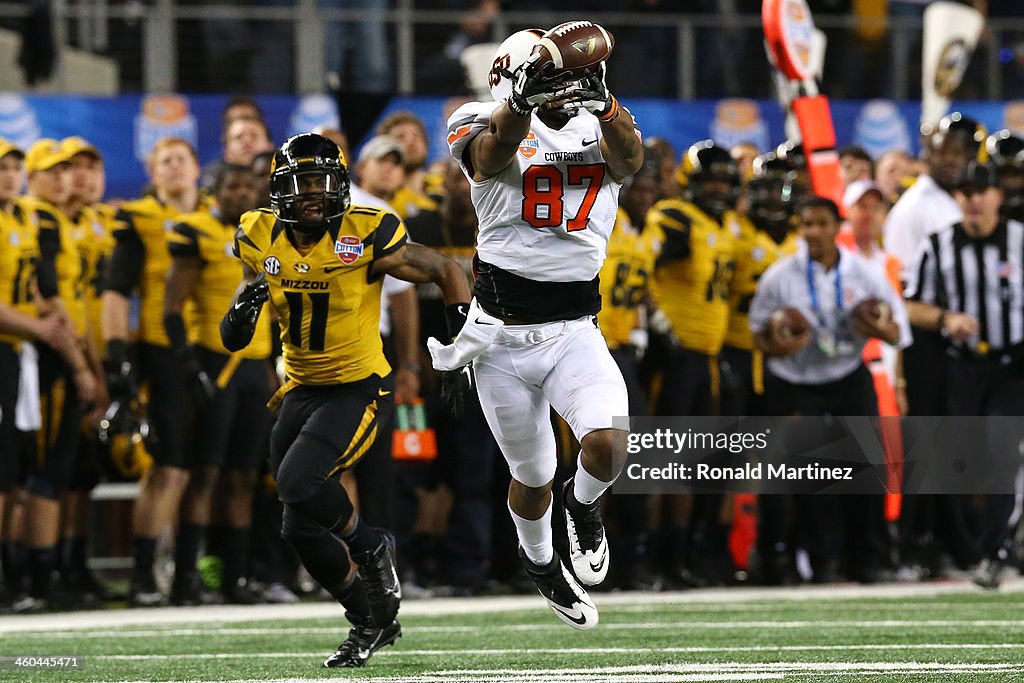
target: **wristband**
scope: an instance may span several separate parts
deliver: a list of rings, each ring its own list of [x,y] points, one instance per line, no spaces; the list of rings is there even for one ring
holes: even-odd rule
[[[181,313],[169,313],[164,316],[164,326],[172,349],[177,352],[187,346],[187,336],[186,331]]]
[[[451,339],[455,339],[467,321],[469,306],[468,302],[452,304],[445,306],[445,314],[447,329]]]
[[[514,93],[507,98],[508,108],[516,115],[522,117],[526,117],[532,115],[533,109],[523,100],[521,101]]]
[[[606,113],[598,115],[599,122],[608,123],[613,121],[618,117],[620,109],[617,100],[614,95],[610,95],[610,105],[609,109]]]
[[[128,350],[127,343],[122,339],[114,338],[107,341],[106,348],[106,356],[109,363],[113,366],[120,368],[124,363],[128,362]]]

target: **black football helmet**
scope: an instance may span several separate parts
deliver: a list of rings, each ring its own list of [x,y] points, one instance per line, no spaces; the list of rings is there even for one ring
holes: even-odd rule
[[[682,188],[683,198],[693,203],[716,219],[721,220],[727,210],[734,208],[739,197],[741,179],[737,164],[726,149],[717,145],[711,140],[704,140],[689,147],[683,155],[680,166],[676,170],[676,180]]]
[[[1016,158],[1024,149],[1024,140],[1007,129],[1003,129],[995,132],[987,137],[985,146],[989,160],[999,168],[1015,166]]]
[[[294,230],[315,237],[323,236],[332,221],[339,221],[350,206],[351,180],[344,155],[335,143],[318,134],[304,133],[292,137],[285,141],[275,153],[270,170],[270,194],[271,206],[276,217]]]
[[[153,465],[153,459],[147,447],[147,442],[150,437],[150,427],[143,407],[137,398],[124,401],[113,401],[99,422],[97,431],[100,444],[100,453],[106,456],[99,459],[100,468],[109,478],[127,481],[136,481],[146,474]]]
[[[766,231],[777,241],[781,241],[793,226],[794,209],[800,196],[796,170],[785,160],[781,159],[772,151],[754,158],[753,167],[753,175],[746,188],[747,214],[757,227]]]
[[[1000,210],[1004,218],[1024,221],[1024,139],[1005,129],[994,133],[986,139],[985,148],[991,164],[996,168],[999,184],[1004,193],[1004,199]]]
[[[936,126],[923,126],[921,130],[923,136],[927,137],[928,145],[931,149],[938,149],[947,137],[962,135],[970,153],[979,161],[984,162],[988,160],[988,153],[986,143],[987,129],[982,123],[959,112],[954,112],[942,118]]]

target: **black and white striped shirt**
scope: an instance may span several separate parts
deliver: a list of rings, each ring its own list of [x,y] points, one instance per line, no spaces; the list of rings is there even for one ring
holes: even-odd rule
[[[1001,351],[1024,343],[1024,224],[1014,221],[1000,223],[993,233],[984,238],[974,238],[966,233],[960,222],[928,236],[910,276],[905,293],[908,299],[934,305],[951,311],[969,314],[979,322],[980,333],[959,345],[985,354]]]

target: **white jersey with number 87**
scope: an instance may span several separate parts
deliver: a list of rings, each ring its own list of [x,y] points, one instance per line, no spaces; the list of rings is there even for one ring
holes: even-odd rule
[[[611,177],[600,150],[601,131],[598,118],[583,110],[559,130],[550,129],[534,115],[529,134],[521,143],[511,163],[497,175],[480,182],[474,182],[462,157],[473,137],[488,128],[493,111],[503,103],[475,102],[461,106],[448,120],[448,142],[451,153],[470,180],[472,197],[479,221],[477,252],[481,260],[522,277],[538,281],[572,282],[594,280],[603,264],[616,215],[621,184]]]

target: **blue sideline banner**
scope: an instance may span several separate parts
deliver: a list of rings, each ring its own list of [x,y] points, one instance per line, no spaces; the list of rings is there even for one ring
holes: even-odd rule
[[[104,152],[108,176],[108,197],[135,197],[145,184],[144,159],[157,138],[171,135],[183,137],[196,145],[203,165],[221,156],[220,115],[228,95],[134,95],[98,97],[4,93],[0,95],[0,134],[25,148],[40,137],[84,136]],[[633,113],[646,138],[657,136],[668,140],[679,152],[696,140],[710,137],[725,146],[749,140],[765,150],[784,141],[783,114],[775,101],[738,99],[685,102],[647,99],[623,102]],[[833,102],[833,113],[839,145],[860,144],[876,156],[892,148],[917,153],[919,104],[875,100]],[[257,96],[275,141],[318,126],[339,127],[338,103],[331,96]],[[431,97],[395,97],[381,116],[403,109],[411,110],[423,119],[431,136],[431,161],[445,156],[445,117],[464,99]],[[1007,102],[966,102],[956,107],[982,121],[991,130],[1006,127],[1024,134],[1024,101]],[[352,141],[357,152],[362,141]]]

